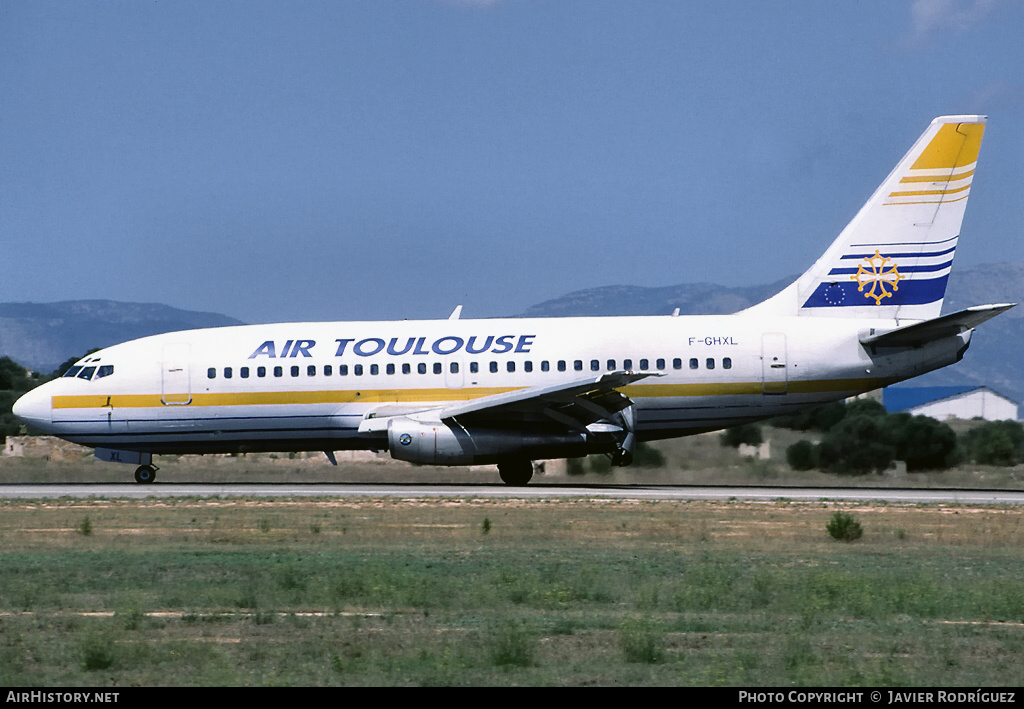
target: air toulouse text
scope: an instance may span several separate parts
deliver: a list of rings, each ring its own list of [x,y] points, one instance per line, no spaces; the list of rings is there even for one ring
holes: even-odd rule
[[[336,345],[335,357],[342,357],[348,353],[363,357],[385,354],[394,356],[409,355],[436,355],[447,356],[463,351],[469,354],[491,353],[495,354],[514,353],[529,353],[537,335],[496,335],[463,337],[451,335],[432,339],[425,337],[394,337],[389,339],[370,337],[361,339],[351,338],[340,338],[333,341]],[[317,344],[316,340],[306,339],[286,340],[279,350],[273,340],[263,342],[247,359],[254,359],[259,357],[278,358],[314,357],[311,351]]]

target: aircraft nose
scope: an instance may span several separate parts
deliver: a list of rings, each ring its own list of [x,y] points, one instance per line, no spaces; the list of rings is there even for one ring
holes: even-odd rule
[[[12,413],[26,425],[42,432],[48,432],[51,426],[51,404],[50,397],[41,390],[45,388],[45,384],[26,393],[15,402],[12,408]]]

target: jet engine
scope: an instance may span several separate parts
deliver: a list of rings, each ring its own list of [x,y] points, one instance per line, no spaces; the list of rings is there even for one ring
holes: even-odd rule
[[[388,421],[388,447],[392,458],[418,464],[461,465],[494,463],[511,458],[523,458],[530,459],[576,457],[604,451],[604,447],[598,447],[583,433],[551,432],[540,429],[524,429],[477,427],[465,428],[455,422],[433,421],[421,421],[406,417],[395,417]]]

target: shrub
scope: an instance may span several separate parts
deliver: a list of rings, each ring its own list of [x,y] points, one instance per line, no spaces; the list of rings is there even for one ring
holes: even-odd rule
[[[833,538],[840,541],[851,542],[861,537],[863,533],[862,525],[851,515],[847,513],[836,511],[826,526],[826,529]]]
[[[664,633],[657,624],[646,618],[626,618],[620,626],[618,634],[618,644],[627,662],[652,664],[662,662],[665,654],[665,640]]]
[[[742,444],[757,446],[763,442],[763,437],[761,429],[757,424],[746,424],[726,429],[725,429],[720,438],[721,445],[737,448]]]
[[[503,624],[494,630],[490,639],[490,657],[493,664],[499,666],[527,667],[533,665],[536,646],[536,639],[526,629],[522,623],[511,621]]]
[[[663,453],[657,448],[646,443],[639,443],[635,448],[632,466],[648,468],[659,468],[666,466],[666,459]]]
[[[585,458],[569,458],[567,461],[567,475],[572,476],[581,476],[585,474],[586,470],[584,464]]]
[[[82,643],[83,667],[86,671],[107,670],[114,664],[114,644],[108,637],[98,634],[89,634]]]
[[[795,470],[810,470],[816,468],[818,463],[816,446],[811,442],[807,440],[800,440],[787,448],[786,453],[787,463]]]

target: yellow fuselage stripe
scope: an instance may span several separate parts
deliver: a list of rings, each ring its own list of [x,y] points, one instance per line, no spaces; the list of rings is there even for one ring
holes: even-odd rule
[[[423,389],[337,390],[269,392],[265,391],[244,392],[194,393],[188,407],[338,404],[361,403],[426,403],[448,401],[464,401],[519,390],[519,387],[482,387],[455,389],[439,388]],[[763,382],[751,382],[692,383],[688,384],[634,384],[619,389],[624,394],[632,398],[648,398],[756,395],[764,393]],[[161,407],[165,405],[160,394],[115,394],[108,395],[53,396],[52,402],[53,409],[120,409]],[[884,380],[873,378],[832,380],[790,381],[786,384],[789,393],[816,393],[869,390],[884,385]]]

